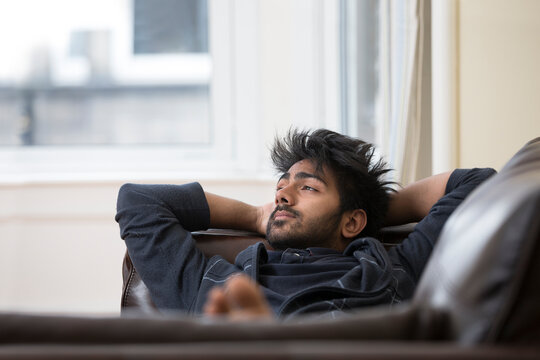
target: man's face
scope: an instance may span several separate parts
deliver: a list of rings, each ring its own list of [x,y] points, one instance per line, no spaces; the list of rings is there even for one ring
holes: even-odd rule
[[[316,167],[311,160],[303,160],[294,164],[286,173],[282,175],[277,184],[275,199],[276,206],[268,221],[266,237],[270,245],[275,249],[321,247],[340,249],[341,234],[340,225],[341,221],[340,200],[335,178],[329,169],[323,167],[323,173],[316,171]]]

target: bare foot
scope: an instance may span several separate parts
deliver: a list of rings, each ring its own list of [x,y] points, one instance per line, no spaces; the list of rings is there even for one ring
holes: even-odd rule
[[[204,307],[204,314],[212,316],[224,316],[228,319],[237,321],[248,320],[252,320],[258,318],[273,318],[273,313],[258,285],[247,276],[242,274],[232,276],[228,279],[223,287],[214,287],[209,293],[207,301]]]

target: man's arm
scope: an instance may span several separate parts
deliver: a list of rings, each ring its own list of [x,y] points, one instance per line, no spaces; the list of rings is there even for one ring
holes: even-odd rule
[[[138,272],[150,291],[153,300],[159,308],[192,310],[194,302],[198,297],[201,280],[209,267],[213,266],[217,259],[208,260],[196,246],[190,231],[207,229],[211,225],[209,209],[203,189],[196,183],[182,185],[147,185],[127,184],[121,187],[118,197],[116,219],[120,226],[121,236],[125,241],[131,258]],[[219,261],[219,271],[225,273],[239,271],[234,265]]]
[[[273,207],[271,203],[263,206],[253,206],[240,201],[205,192],[206,200],[207,200],[210,213],[210,227],[214,228],[243,230],[257,232],[264,235],[266,231],[266,226],[270,212]]]
[[[448,172],[436,175],[420,180],[409,185],[397,192],[391,195],[386,221],[386,226],[400,225],[420,221],[427,215],[432,207],[440,198],[444,196],[448,180],[452,172]]]
[[[445,223],[453,212],[477,186],[495,173],[493,169],[486,168],[484,169],[458,169],[448,174],[437,175],[403,189],[403,194],[398,193],[395,203],[391,205],[393,220],[415,221],[420,220],[411,234],[399,245],[393,248],[389,252],[396,262],[407,268],[414,279],[418,280]],[[423,216],[426,210],[432,203],[427,215]],[[441,187],[445,188],[441,197]],[[408,201],[413,205],[402,204]],[[408,210],[403,209],[411,209],[409,215],[407,215]]]

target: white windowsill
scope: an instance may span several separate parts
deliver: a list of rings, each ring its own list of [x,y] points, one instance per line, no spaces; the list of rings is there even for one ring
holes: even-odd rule
[[[0,177],[0,186],[4,186],[30,184],[35,185],[44,184],[107,183],[128,182],[133,181],[147,183],[147,182],[164,183],[170,182],[175,183],[187,181],[205,181],[234,182],[274,182],[276,178],[272,173],[268,172],[263,173],[243,172],[238,172],[233,170],[225,171],[190,172],[184,171],[165,171],[148,173],[134,172],[114,172],[92,173],[88,172],[72,173],[51,172],[49,173],[14,173],[2,174]]]

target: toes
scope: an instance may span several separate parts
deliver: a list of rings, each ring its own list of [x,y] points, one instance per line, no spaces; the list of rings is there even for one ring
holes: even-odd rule
[[[229,303],[225,294],[225,290],[220,287],[215,287],[209,292],[208,297],[203,310],[203,313],[207,315],[219,315],[228,314],[231,310]]]
[[[248,277],[244,275],[239,275],[231,278],[227,281],[226,286],[225,294],[229,300],[228,303],[235,311],[247,313],[245,315],[271,315],[271,310],[262,292],[257,284]]]

